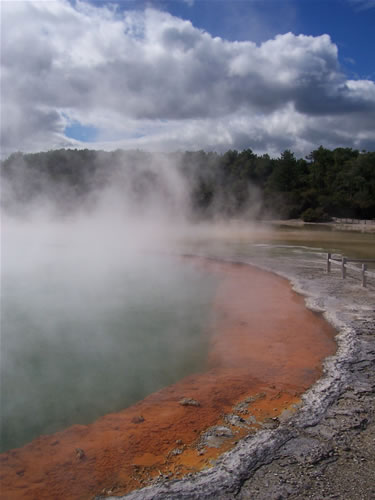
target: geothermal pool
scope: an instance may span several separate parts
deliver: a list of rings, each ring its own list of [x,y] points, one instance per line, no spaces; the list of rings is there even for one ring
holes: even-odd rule
[[[126,409],[106,415],[90,425],[75,425],[54,434],[40,437],[24,447],[1,455],[2,487],[8,498],[42,499],[57,498],[91,498],[99,494],[122,494],[149,484],[161,474],[177,477],[209,467],[220,454],[234,446],[242,436],[255,432],[264,421],[272,420],[284,411],[292,411],[300,396],[321,374],[322,359],[335,352],[334,331],[321,317],[306,309],[303,298],[295,294],[286,280],[247,265],[235,265],[213,260],[184,258],[174,264],[179,270],[174,274],[195,285],[206,293],[189,299],[193,310],[200,315],[194,329],[201,338],[195,344],[190,340],[182,350],[196,362],[197,353],[201,359],[195,366],[189,361],[189,375],[180,374],[178,381],[159,390]],[[231,434],[213,444],[205,438],[207,430],[229,425]],[[174,300],[165,304],[183,307],[189,296],[180,297],[177,289],[182,283],[177,279]],[[168,338],[159,361],[168,362],[172,352]],[[119,392],[127,380],[123,379],[115,385]],[[123,352],[114,354],[120,364]],[[195,404],[182,404],[187,399]],[[92,397],[98,397],[98,393],[93,390]],[[233,421],[233,415],[243,419]],[[137,359],[133,367],[141,362]]]
[[[66,239],[39,240],[26,247],[18,244],[3,246],[2,301],[2,355],[1,360],[2,450],[21,447],[1,454],[2,488],[10,498],[44,499],[51,498],[89,498],[102,493],[122,494],[147,485],[161,473],[173,478],[209,467],[220,454],[234,446],[239,439],[285,411],[293,411],[301,395],[321,374],[323,358],[335,352],[334,331],[321,317],[306,309],[303,298],[295,294],[286,280],[249,266],[227,264],[219,258],[238,260],[264,255],[322,262],[324,269],[324,252],[330,250],[352,252],[353,256],[372,256],[374,235],[338,234],[290,229],[263,229],[246,234],[230,232],[183,242],[176,252],[186,250],[220,259],[175,257],[143,247],[89,241],[90,253],[86,239],[66,246]],[[218,425],[230,427],[234,433],[216,446],[208,446],[203,440],[208,430]],[[227,421],[232,414],[246,419],[246,426]],[[186,398],[198,401],[198,406],[181,405]]]
[[[215,277],[206,275],[203,279],[201,272],[176,258],[142,253],[135,255],[104,255],[107,260],[95,256],[91,259],[68,248],[60,247],[57,252],[55,248],[44,248],[43,259],[26,254],[22,262],[17,263],[10,257],[2,275],[1,362],[1,451],[21,446],[42,434],[48,434],[75,424],[88,424],[103,415],[129,406],[153,392],[205,367],[208,350],[208,329]]]

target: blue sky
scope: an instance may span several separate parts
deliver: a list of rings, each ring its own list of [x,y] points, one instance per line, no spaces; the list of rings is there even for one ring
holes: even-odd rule
[[[117,4],[120,10],[143,9],[150,5],[192,22],[194,26],[202,29],[215,36],[219,36],[228,40],[248,40],[260,43],[278,34],[289,32],[314,36],[329,34],[340,50],[340,62],[345,70],[350,76],[375,79],[375,59],[371,53],[375,45],[375,0],[190,0],[157,1],[127,0],[112,2],[105,0],[90,0],[93,5]]]
[[[340,146],[375,150],[375,66],[373,52],[375,45],[375,0],[124,0],[120,2],[97,0],[5,0],[1,4],[3,30],[1,72],[3,114],[6,118],[1,125],[1,155],[5,156],[14,150],[35,151],[58,147],[135,148],[150,150],[206,149],[219,151],[250,148],[259,153],[266,152],[276,155],[288,147],[302,156],[321,144],[331,148]]]
[[[362,78],[375,77],[374,59],[370,57],[371,47],[375,47],[375,1],[372,8],[363,8],[365,4],[359,4],[344,0],[299,0],[295,1],[281,0],[233,0],[232,2],[208,0],[196,0],[194,7],[189,7],[178,1],[170,2],[168,10],[177,15],[181,15],[192,20],[193,24],[202,28],[215,35],[221,36],[230,40],[252,40],[258,42],[262,42],[280,33],[290,32],[316,36],[328,33],[340,49],[340,62]],[[254,36],[248,26],[254,13],[260,24],[260,29],[255,31]],[[351,59],[354,63],[349,67],[345,59]]]

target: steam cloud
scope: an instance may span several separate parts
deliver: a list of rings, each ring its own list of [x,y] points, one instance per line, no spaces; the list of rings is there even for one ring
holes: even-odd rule
[[[94,159],[102,168],[92,170],[83,184],[87,187],[82,192],[77,186],[51,180],[55,177],[34,169],[33,176],[19,157],[11,182],[4,179],[2,198],[2,257],[1,304],[2,354],[1,358],[2,449],[19,446],[40,434],[51,432],[73,423],[87,423],[105,413],[125,407],[150,393],[202,367],[206,358],[207,346],[205,332],[208,327],[213,282],[192,267],[171,255],[180,249],[178,240],[190,220],[186,181],[165,157],[148,155],[148,164],[138,168],[126,163],[129,159],[119,155],[117,165],[108,166],[109,174],[104,174],[99,153]]]

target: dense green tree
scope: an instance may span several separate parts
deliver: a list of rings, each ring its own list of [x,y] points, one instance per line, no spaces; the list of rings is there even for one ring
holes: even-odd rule
[[[375,218],[375,152],[358,151],[350,148],[338,148],[331,150],[320,146],[305,159],[297,159],[292,151],[286,150],[276,160],[265,154],[259,157],[250,148],[242,151],[230,150],[222,154],[202,150],[163,154],[152,154],[137,150],[126,151],[118,150],[112,152],[85,150],[69,150],[63,149],[33,154],[14,153],[1,163],[2,206],[10,210],[26,209],[30,204],[43,198],[49,198],[64,213],[91,200],[93,196],[115,180],[117,186],[127,190],[141,209],[143,202],[157,193],[167,201],[171,198],[162,170],[154,167],[168,161],[185,178],[193,214],[197,217],[212,217],[216,215],[227,217],[235,217],[248,213],[249,207],[262,200],[261,214],[287,218],[303,216],[307,220],[321,220],[331,216]]]

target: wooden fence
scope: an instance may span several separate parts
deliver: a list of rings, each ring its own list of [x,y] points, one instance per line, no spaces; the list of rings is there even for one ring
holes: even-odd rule
[[[343,256],[339,257],[332,257],[332,253],[327,253],[327,273],[331,273],[331,264],[339,265],[341,268],[342,278],[345,279],[347,274],[347,269],[357,272],[361,273],[362,284],[363,288],[367,286],[367,280],[369,276],[375,278],[375,272],[368,271],[368,263],[375,263],[375,259],[349,259]],[[349,263],[355,263],[360,264],[360,268],[358,265],[352,265]]]

